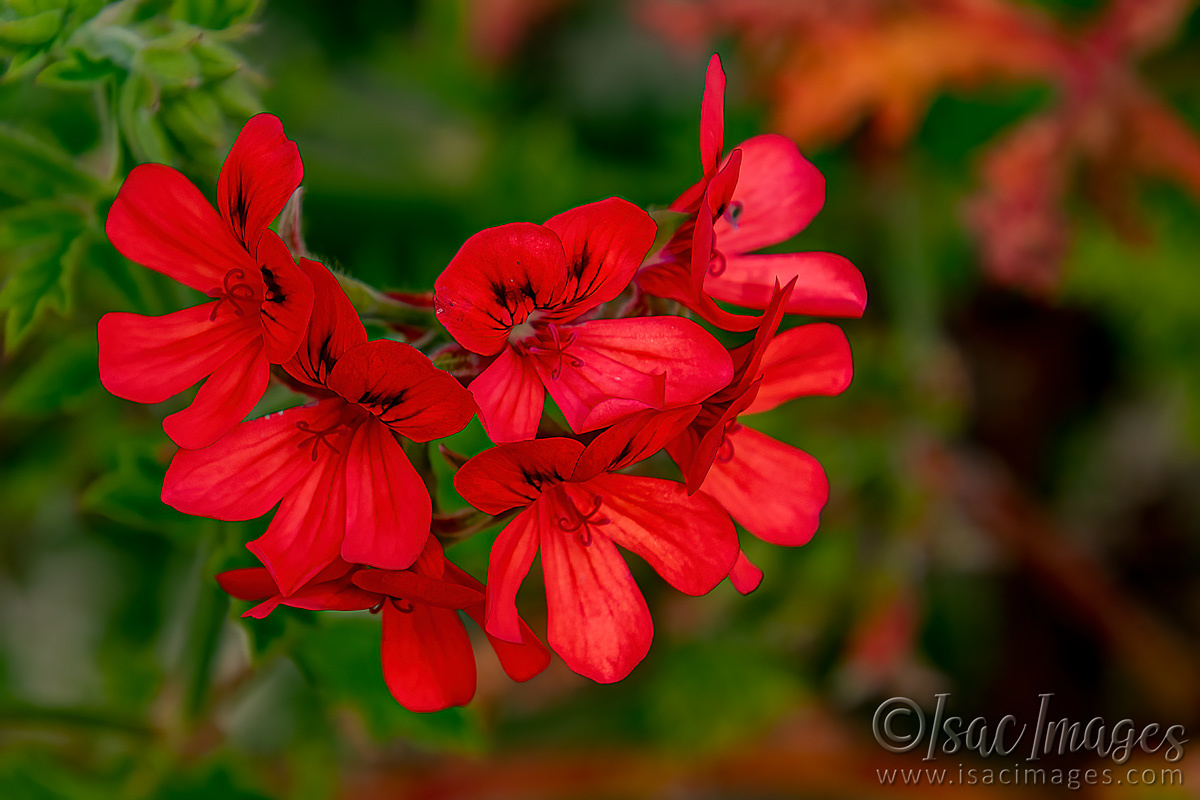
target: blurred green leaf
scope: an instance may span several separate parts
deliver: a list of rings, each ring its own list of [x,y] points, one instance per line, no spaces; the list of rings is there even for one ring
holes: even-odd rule
[[[476,752],[483,748],[485,740],[478,718],[470,708],[452,708],[440,712],[421,714],[406,710],[391,697],[384,682],[380,660],[380,621],[378,617],[349,617],[343,614],[332,620],[326,619],[299,641],[294,655],[298,663],[312,678],[315,684],[336,702],[347,704],[360,713],[372,734],[382,741],[405,737],[422,747],[446,748],[463,752]]]
[[[47,198],[70,194],[96,197],[107,193],[105,188],[96,177],[79,168],[70,155],[57,145],[13,127],[0,124],[0,191],[18,199]]]
[[[175,41],[161,42],[143,48],[134,59],[134,68],[143,72],[160,87],[167,90],[194,88],[201,83],[200,63],[190,50],[181,48]]]
[[[37,82],[50,88],[65,89],[88,89],[97,82],[111,76],[117,70],[110,61],[92,61],[77,50],[65,59],[52,63],[43,69],[36,78]]]
[[[147,77],[140,73],[134,73],[123,83],[118,96],[118,123],[136,160],[143,162],[172,163],[171,149],[156,114],[160,96]]]
[[[214,41],[209,37],[205,37],[196,42],[192,47],[191,51],[199,66],[201,74],[205,80],[217,80],[225,78],[237,72],[243,65],[242,57],[232,49],[218,42]]]
[[[84,227],[82,218],[68,210],[49,205],[21,207],[0,217],[0,253],[8,249],[7,258],[0,254],[0,264],[7,262],[8,277],[0,294],[0,309],[6,310],[5,345],[6,352],[13,352],[24,340],[44,314],[53,309],[66,316],[71,310],[73,277],[80,254],[86,249],[87,239],[79,236]]]
[[[69,0],[7,0],[6,5],[21,17],[29,17],[48,11],[65,9],[70,5]]]
[[[164,104],[161,114],[163,122],[169,131],[185,145],[200,149],[211,148],[223,143],[225,139],[225,118],[220,106],[212,93],[202,90],[187,93]]]
[[[61,28],[64,13],[63,9],[52,9],[14,20],[0,20],[0,43],[11,45],[38,45],[46,43],[55,37]]]
[[[124,525],[152,532],[169,533],[184,523],[191,527],[199,523],[182,515],[162,502],[160,498],[161,489],[166,467],[155,455],[155,449],[162,446],[161,439],[157,441],[133,441],[121,443],[117,451],[117,467],[115,471],[100,476],[81,495],[81,507],[86,511],[102,515]]]
[[[0,402],[0,407],[8,412],[25,416],[40,416],[63,410],[74,410],[100,386],[97,368],[97,345],[94,332],[86,331],[53,343],[29,369],[19,375]]]

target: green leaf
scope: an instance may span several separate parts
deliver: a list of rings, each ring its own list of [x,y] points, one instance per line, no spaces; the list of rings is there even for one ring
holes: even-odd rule
[[[173,161],[171,148],[155,112],[159,99],[158,93],[147,78],[142,73],[133,73],[121,86],[118,97],[118,122],[128,144],[136,159],[141,162],[169,163]]]
[[[0,402],[0,408],[19,416],[37,417],[51,414],[60,410],[77,410],[100,386],[97,364],[97,343],[94,331],[89,330],[56,342],[28,369],[17,377]]]
[[[233,74],[242,68],[244,62],[237,52],[209,38],[202,38],[194,44],[191,51],[198,63],[203,78],[207,80],[217,80],[225,78]]]
[[[211,92],[203,91],[192,91],[165,103],[161,113],[162,121],[170,132],[186,145],[201,148],[211,148],[223,143],[225,139],[224,115],[219,104]]]
[[[59,146],[15,128],[0,124],[0,192],[19,199],[47,198],[70,194],[97,197],[108,193],[105,188],[94,176],[79,168],[71,156]]]
[[[214,92],[216,97],[226,115],[236,119],[249,118],[263,109],[257,94],[246,80],[239,73],[215,85]]]
[[[5,82],[11,82],[21,79],[27,74],[36,73],[48,59],[48,54],[43,50],[30,50],[14,56],[8,65],[0,81]]]
[[[36,82],[51,88],[66,89],[89,89],[96,83],[115,73],[116,67],[109,61],[92,61],[79,52],[74,52],[66,59],[50,64],[37,75]]]
[[[20,17],[30,17],[48,11],[66,9],[69,4],[69,0],[7,0],[7,6],[14,11]]]
[[[64,13],[63,9],[52,9],[14,20],[0,21],[0,43],[12,45],[40,45],[50,41],[56,36],[61,28]]]
[[[72,37],[71,43],[77,46],[90,58],[96,60],[109,60],[124,69],[132,69],[135,58],[144,45],[144,40],[139,34],[125,27],[113,25],[98,28],[89,26]]]
[[[155,455],[156,449],[162,446],[162,438],[157,436],[154,440],[121,442],[117,451],[117,467],[115,471],[102,475],[85,490],[81,498],[81,507],[86,511],[104,516],[128,527],[156,533],[166,533],[185,524],[190,530],[203,523],[186,517],[163,503],[160,497],[166,466]]]
[[[424,747],[444,747],[464,752],[477,752],[483,747],[484,737],[478,718],[469,708],[453,708],[439,712],[423,714],[406,710],[391,697],[384,682],[380,660],[380,621],[378,617],[342,618],[328,621],[299,639],[295,657],[317,686],[329,693],[336,702],[349,705],[361,713],[368,728],[382,742],[404,736]]]
[[[170,46],[171,43],[157,44],[142,49],[134,59],[134,68],[141,71],[163,89],[170,90],[193,88],[201,84],[200,63],[189,50]]]
[[[5,350],[12,353],[25,339],[44,315],[52,309],[66,316],[71,311],[73,275],[79,256],[87,248],[87,237],[78,236],[84,226],[83,220],[71,211],[53,207],[22,207],[0,219],[0,257],[8,268],[8,277],[0,294],[0,308],[7,311],[5,330]]]

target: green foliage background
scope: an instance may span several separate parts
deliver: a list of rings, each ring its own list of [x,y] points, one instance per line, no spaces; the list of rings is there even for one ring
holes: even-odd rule
[[[788,249],[833,249],[863,269],[872,297],[865,319],[843,323],[855,352],[855,383],[842,398],[809,398],[753,420],[756,426],[819,457],[834,493],[813,543],[795,551],[744,542],[767,576],[759,592],[742,599],[726,584],[704,599],[674,596],[642,563],[633,567],[656,612],[652,655],[621,685],[597,687],[561,667],[519,687],[481,666],[481,697],[467,709],[417,716],[393,703],[380,677],[376,618],[285,610],[248,625],[211,579],[219,570],[252,563],[243,546],[266,522],[229,524],[183,517],[157,500],[171,446],[158,424],[180,401],[145,408],[105,394],[96,375],[95,321],[108,310],[163,314],[189,304],[187,289],[121,258],[105,241],[102,222],[125,174],[140,161],[172,163],[212,196],[220,163],[243,121],[261,109],[278,114],[305,158],[305,231],[310,249],[328,263],[378,287],[426,291],[463,241],[483,226],[538,219],[613,194],[643,206],[664,205],[698,176],[698,110],[707,53],[682,57],[632,21],[623,4],[575,3],[536,29],[510,62],[489,63],[471,45],[468,2],[258,2],[254,0],[3,0],[0,9],[0,308],[4,318],[0,424],[0,798],[213,798],[401,796],[412,786],[441,786],[445,796],[578,796],[586,789],[545,777],[567,770],[628,780],[594,784],[597,795],[702,796],[865,794],[882,753],[870,740],[870,716],[879,699],[904,692],[931,705],[934,690],[952,691],[965,716],[1029,712],[1039,691],[1055,691],[1064,714],[1197,724],[1200,704],[1172,690],[1200,674],[1194,652],[1200,624],[1200,460],[1199,207],[1176,188],[1151,184],[1137,199],[1153,240],[1130,246],[1083,206],[1062,295],[1047,303],[1001,292],[983,281],[960,214],[979,147],[1049,99],[1043,87],[939,96],[913,146],[883,168],[859,157],[854,142],[809,154],[829,179],[826,210]],[[1167,634],[1120,644],[1033,554],[994,534],[929,459],[945,451],[1006,468],[1067,553],[1087,556],[1084,593],[1135,606]],[[1147,63],[1147,79],[1200,130],[1200,23],[1194,14],[1177,42]],[[766,109],[728,46],[727,145],[765,130]],[[454,560],[482,578],[492,531],[451,548]],[[844,738],[843,772],[829,776],[810,761],[832,732]],[[1168,653],[1160,675],[1148,677],[1129,654]],[[450,445],[474,453],[487,444],[476,422]],[[1097,4],[1042,3],[1067,19]],[[260,411],[292,402],[284,391],[270,393]],[[521,603],[538,620],[536,591]],[[442,479],[441,501],[461,504]]]

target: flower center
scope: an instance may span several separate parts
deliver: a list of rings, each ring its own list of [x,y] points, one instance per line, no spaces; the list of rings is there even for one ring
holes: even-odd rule
[[[338,436],[345,432],[346,427],[345,423],[339,421],[327,428],[320,429],[314,428],[305,420],[296,421],[296,428],[309,435],[296,444],[298,449],[303,449],[312,444],[311,460],[315,462],[318,457],[320,445],[325,445],[332,453],[340,453],[339,448],[329,441],[329,437]]]
[[[583,546],[590,546],[592,542],[592,526],[602,526],[611,522],[607,517],[596,517],[603,502],[602,496],[596,495],[592,496],[591,508],[582,513],[567,493],[560,490],[560,507],[566,512],[566,516],[560,516],[557,522],[558,526],[562,531],[570,533],[578,532],[576,537]]]
[[[246,272],[240,268],[235,268],[228,271],[224,276],[222,288],[213,290],[208,293],[209,296],[219,298],[210,315],[210,321],[214,321],[223,304],[227,301],[232,305],[235,314],[240,317],[247,313],[240,303],[247,302],[256,302],[255,291],[251,284],[246,281]]]
[[[543,311],[537,310],[530,314],[525,321],[513,327],[509,335],[509,342],[520,352],[536,356],[548,356],[554,359],[554,366],[551,372],[552,380],[559,380],[565,357],[572,367],[583,366],[583,361],[576,357],[566,357],[566,351],[577,338],[577,333],[568,330],[564,333],[556,322],[542,322]]]

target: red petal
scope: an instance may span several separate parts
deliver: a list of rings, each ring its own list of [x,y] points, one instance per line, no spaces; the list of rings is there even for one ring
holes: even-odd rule
[[[568,306],[554,314],[556,319],[569,320],[617,297],[627,286],[655,240],[656,225],[645,211],[620,198],[613,197],[567,211],[548,220],[544,226],[559,236],[566,256],[568,281],[565,293]]]
[[[539,527],[546,525],[548,503],[536,503],[521,513],[499,533],[490,551],[486,595],[485,631],[491,636],[516,644],[525,640],[515,602],[520,585],[528,573],[539,545]]]
[[[454,478],[454,486],[461,496],[474,507],[488,514],[499,514],[513,508],[525,507],[537,499],[544,488],[569,479],[584,448],[580,442],[563,438],[550,438],[498,445],[472,458],[459,469]]]
[[[647,655],[653,636],[653,625],[647,605],[620,553],[610,540],[601,535],[592,535],[585,545],[578,533],[565,532],[557,526],[541,525],[540,537],[547,606],[547,640],[572,671],[601,683],[612,683],[625,677]]]
[[[221,588],[227,593],[239,599],[249,601],[259,601],[278,594],[278,590],[268,571],[264,568],[248,568],[226,571],[217,575],[216,579]]]
[[[732,448],[732,458],[714,464],[701,488],[703,492],[711,495],[744,527],[756,537],[777,545],[800,546],[810,540],[818,526],[820,513],[828,498],[828,480],[819,462],[810,455],[752,429],[742,428],[727,435]]]
[[[350,347],[367,342],[367,334],[357,312],[341,287],[337,279],[323,264],[301,257],[300,267],[311,282],[314,293],[314,302],[306,335],[293,358],[283,365],[288,374],[305,384],[324,389],[334,364]]]
[[[104,387],[116,396],[142,403],[159,403],[188,388],[216,370],[262,334],[254,318],[237,317],[228,303],[223,308],[215,301],[154,318],[128,313],[111,313],[103,315],[98,326],[99,354],[99,374]],[[209,319],[216,310],[216,320]]]
[[[419,604],[399,604],[390,600],[383,605],[381,660],[385,681],[393,697],[403,706],[411,711],[430,712],[469,703],[475,693],[476,671],[473,649],[464,626],[456,611]]]
[[[557,235],[545,227],[528,223],[512,223],[479,232],[467,240],[435,283],[435,310],[437,317],[460,345],[482,355],[495,355],[505,346],[510,328],[523,321],[535,308],[552,308],[562,303],[567,283],[567,264],[562,245]]]
[[[520,643],[507,642],[490,634],[485,633],[505,672],[513,681],[524,682],[541,673],[549,664],[550,658],[549,650],[537,637],[523,620],[518,619],[520,632]],[[484,585],[450,562],[446,561],[445,566],[447,577],[480,592],[485,591]],[[463,608],[464,612],[481,628],[485,628],[485,602],[480,602]]]
[[[429,491],[389,429],[369,418],[355,430],[347,453],[345,474],[347,501],[346,531],[340,554],[347,561],[392,570],[405,569],[414,563],[424,548],[429,535],[432,509]]]
[[[799,397],[818,395],[837,395],[846,389],[851,381],[853,373],[852,355],[847,338],[841,328],[829,323],[815,323],[794,328],[780,334],[769,342],[761,363],[762,381],[755,402],[742,413],[752,414],[767,411],[786,401]]]
[[[748,331],[759,325],[760,317],[733,314],[722,309],[705,294],[697,294],[693,287],[690,266],[674,261],[668,261],[645,268],[638,273],[637,280],[640,287],[651,295],[677,301],[698,314],[702,319],[719,328],[730,331]]]
[[[762,359],[769,344],[775,336],[796,282],[794,277],[785,287],[781,288],[778,283],[774,286],[770,302],[764,312],[753,340],[731,352],[735,368],[736,381],[732,383],[729,391],[744,392],[760,377],[760,368]]]
[[[515,442],[534,438],[543,412],[546,391],[531,359],[517,355],[512,347],[505,347],[495,361],[467,386],[478,407],[480,420],[490,439],[497,443]]]
[[[312,430],[324,430],[338,424],[345,409],[345,402],[337,398],[312,406],[295,408],[240,424],[214,444],[201,450],[182,450],[176,453],[167,471],[162,492],[162,501],[184,513],[233,521],[256,518],[268,512],[294,484],[318,466],[310,456],[315,437],[298,426]],[[320,446],[318,455],[327,456],[330,450]],[[331,434],[326,440],[337,445],[338,437]]]
[[[618,544],[642,557],[670,584],[686,594],[700,595],[712,590],[727,576],[735,563],[739,549],[736,531],[732,521],[717,502],[703,494],[688,495],[683,484],[674,481],[620,474],[605,474],[583,484],[569,484],[566,489],[578,506],[591,495],[600,495],[603,501],[598,513],[609,521],[598,530]]]
[[[260,241],[259,248],[260,269],[265,285],[264,301],[259,308],[266,348],[266,355],[271,364],[279,364],[287,361],[297,354],[297,349],[305,338],[314,302],[314,289],[311,281],[296,264],[283,241],[273,231],[267,231]]]
[[[701,161],[706,176],[715,172],[721,159],[723,144],[724,120],[724,97],[726,85],[726,77],[723,71],[719,55],[714,53],[709,62],[701,111]]]
[[[328,376],[327,386],[351,403],[357,403],[378,417],[385,425],[411,439],[422,442],[451,435],[461,430],[475,413],[475,404],[469,392],[447,373],[434,367],[428,357],[409,345],[389,340],[377,340],[352,347],[339,358]]]
[[[269,380],[269,365],[263,354],[262,340],[249,342],[243,349],[214,371],[201,387],[189,407],[164,418],[163,430],[179,446],[188,449],[200,449],[214,443],[248,415],[264,394]]]
[[[258,265],[233,235],[200,191],[178,171],[161,164],[143,164],[134,168],[124,182],[109,212],[106,229],[109,240],[123,255],[138,263],[167,275],[184,284],[207,294],[222,290],[226,273],[239,268],[250,277],[258,298],[262,296]]]
[[[221,169],[217,189],[218,204],[229,229],[251,254],[259,245],[259,238],[280,212],[302,180],[303,167],[296,144],[287,138],[278,117],[263,113],[252,117],[242,128]]]
[[[803,230],[822,208],[825,198],[825,180],[819,170],[801,154],[796,144],[786,137],[776,134],[764,134],[750,139],[738,146],[743,155],[736,188],[726,214],[714,222],[715,246],[727,255],[745,253],[785,241]]]
[[[346,496],[344,458],[336,454],[318,462],[317,466],[286,492],[274,517],[263,535],[247,544],[247,548],[257,556],[270,571],[282,594],[287,597],[313,578],[337,558],[346,530]]]
[[[761,583],[763,576],[762,570],[752,563],[743,551],[739,551],[738,558],[729,576],[730,582],[740,594],[747,595],[756,590]]]
[[[371,569],[357,571],[352,581],[362,589],[395,598],[408,600],[413,603],[451,609],[461,609],[476,605],[482,606],[484,598],[483,588],[467,587],[458,582],[439,580],[420,575],[408,570],[390,570]]]
[[[656,453],[685,429],[700,411],[700,405],[690,405],[667,411],[647,410],[627,417],[599,434],[585,449],[572,476],[573,481],[589,480],[604,471],[616,471],[646,458]]]
[[[575,338],[561,357],[561,370],[557,381],[552,372],[553,357],[541,356],[537,363],[542,379],[574,431],[583,432],[607,425],[623,416],[647,408],[660,409],[699,402],[727,384],[732,376],[732,364],[728,352],[698,324],[679,317],[645,317],[632,319],[593,320],[570,327]]]
[[[327,567],[311,581],[286,598],[281,599],[282,603],[291,607],[319,611],[348,611],[370,609],[384,599],[379,594],[364,590],[352,583],[353,574],[346,573],[333,580],[321,581],[322,574],[329,572]],[[334,565],[340,561],[335,559]]]
[[[821,316],[860,317],[865,310],[867,298],[865,285],[861,273],[845,257],[823,251],[727,257],[725,270],[719,275],[709,275],[705,284],[706,291],[715,299],[751,308],[762,309],[768,307],[775,282],[785,283],[797,276],[798,280],[786,309],[788,313]]]

